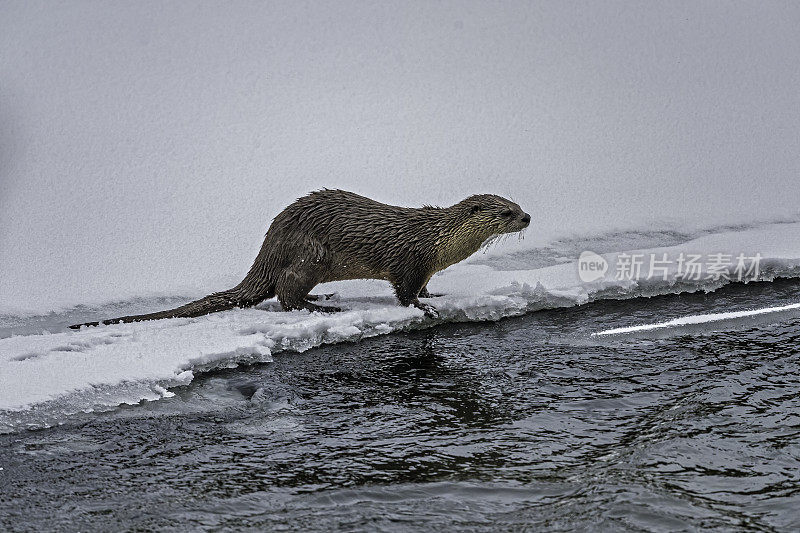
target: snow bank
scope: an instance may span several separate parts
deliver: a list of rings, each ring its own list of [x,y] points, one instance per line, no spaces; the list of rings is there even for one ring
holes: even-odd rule
[[[109,326],[37,335],[21,335],[0,339],[0,430],[49,423],[67,414],[171,395],[167,387],[190,382],[195,372],[246,363],[271,361],[273,354],[282,351],[302,351],[323,344],[350,341],[410,328],[429,327],[439,322],[495,320],[539,309],[578,305],[605,298],[623,298],[719,288],[730,280],[703,271],[697,280],[683,272],[677,258],[697,254],[708,258],[717,254],[729,255],[734,263],[736,256],[760,257],[758,272],[753,277],[761,280],[784,276],[796,276],[800,270],[800,223],[783,223],[743,231],[709,235],[676,246],[598,255],[609,266],[606,272],[590,282],[582,281],[576,254],[575,261],[539,268],[502,271],[485,264],[461,263],[435,276],[429,284],[430,291],[446,295],[429,300],[438,308],[441,318],[437,321],[426,319],[420,310],[398,306],[387,283],[375,281],[354,281],[320,285],[314,292],[337,292],[335,304],[346,310],[339,314],[277,311],[277,306],[224,312],[193,319],[175,319]],[[629,256],[672,258],[672,263],[651,276],[645,267],[639,276],[626,278],[617,267]]]

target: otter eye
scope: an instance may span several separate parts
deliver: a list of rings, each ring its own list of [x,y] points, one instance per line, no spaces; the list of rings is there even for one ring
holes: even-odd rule
[[[476,205],[471,208],[471,213],[474,214],[482,210],[481,206],[477,205]]]
[[[501,212],[501,216],[505,217],[509,217],[513,215],[513,211],[509,209],[510,210],[503,210],[505,211]]]

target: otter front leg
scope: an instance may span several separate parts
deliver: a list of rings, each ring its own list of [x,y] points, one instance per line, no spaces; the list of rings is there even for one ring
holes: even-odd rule
[[[318,277],[311,271],[301,265],[295,265],[283,271],[279,277],[276,287],[276,295],[282,306],[286,310],[292,310],[305,309],[310,311],[329,312],[337,312],[342,310],[337,307],[327,307],[316,305],[308,301],[309,292],[313,287],[319,283]]]
[[[424,311],[426,317],[434,319],[439,318],[439,314],[434,306],[420,302],[418,298],[419,294],[426,284],[426,279],[417,276],[410,278],[406,278],[394,283],[395,292],[400,303],[405,306],[413,306]]]

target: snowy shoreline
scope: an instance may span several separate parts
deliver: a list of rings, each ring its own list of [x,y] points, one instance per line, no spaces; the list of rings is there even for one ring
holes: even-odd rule
[[[278,311],[275,306],[224,312],[193,319],[175,319],[87,328],[77,331],[12,336],[0,340],[0,431],[28,423],[26,413],[40,412],[41,425],[78,412],[171,396],[168,387],[189,383],[197,372],[249,363],[272,361],[273,354],[283,351],[302,351],[325,344],[351,341],[408,329],[432,326],[440,322],[491,321],[546,308],[567,307],[604,299],[617,299],[673,293],[714,290],[730,282],[726,279],[690,279],[682,276],[676,261],[659,271],[659,277],[620,279],[614,265],[633,250],[599,255],[611,266],[601,277],[589,282],[580,281],[577,261],[526,270],[498,270],[485,264],[461,263],[435,276],[429,284],[431,291],[447,295],[429,300],[441,313],[440,321],[428,321],[418,309],[398,307],[387,284],[375,281],[357,281],[320,285],[314,292],[337,292],[337,305],[346,310],[336,314]],[[759,256],[760,263],[756,280],[800,276],[800,223],[785,223],[704,236],[676,246],[637,250],[642,256],[675,257],[692,253]]]

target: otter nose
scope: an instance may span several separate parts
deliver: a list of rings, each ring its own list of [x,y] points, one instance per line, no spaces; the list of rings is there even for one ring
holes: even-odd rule
[[[525,213],[524,214],[521,220],[525,223],[528,224],[530,223],[531,218],[529,214]]]

